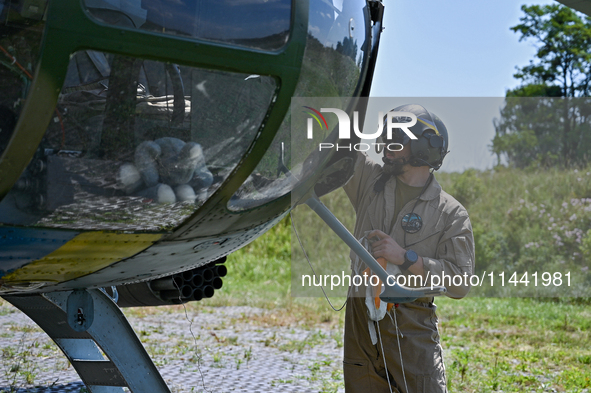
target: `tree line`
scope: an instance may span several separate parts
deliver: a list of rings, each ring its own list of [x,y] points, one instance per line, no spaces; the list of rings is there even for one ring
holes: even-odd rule
[[[514,77],[521,81],[519,87],[506,91],[506,103],[494,125],[496,133],[492,143],[492,150],[500,162],[503,157],[510,166],[521,168],[556,166],[566,168],[587,166],[591,158],[591,79],[591,18],[582,15],[563,5],[521,6],[523,13],[519,24],[510,29],[520,35],[520,41],[534,41],[537,53],[528,65],[517,69]]]

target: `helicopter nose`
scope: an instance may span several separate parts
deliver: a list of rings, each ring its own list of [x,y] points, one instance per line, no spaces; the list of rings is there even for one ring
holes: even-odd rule
[[[13,73],[1,74],[6,99],[19,111],[23,93],[32,84],[27,112],[14,112],[14,135],[0,132],[0,147],[7,146],[0,162],[0,222],[12,225],[35,225],[80,230],[167,231],[181,227],[213,198],[227,212],[244,212],[279,200],[295,187],[294,177],[308,176],[302,168],[315,166],[314,147],[290,131],[290,97],[359,96],[370,53],[370,17],[365,0],[345,0],[335,7],[319,0],[304,3],[281,0],[270,2],[239,2],[231,7],[222,2],[209,2],[204,7],[192,2],[107,2],[87,0],[73,3],[52,1],[38,14],[22,14],[22,30],[33,31],[25,37],[22,52],[14,48],[4,54],[15,60]],[[289,207],[284,200],[268,218]],[[29,141],[20,145],[3,143],[3,139]],[[317,138],[326,138],[330,132],[326,128]],[[18,123],[20,115],[33,120]],[[12,187],[19,179],[26,187]],[[40,70],[36,79],[32,77],[35,66]],[[18,62],[27,57],[32,65]],[[54,86],[61,82],[59,97]],[[165,216],[162,204],[170,204]]]

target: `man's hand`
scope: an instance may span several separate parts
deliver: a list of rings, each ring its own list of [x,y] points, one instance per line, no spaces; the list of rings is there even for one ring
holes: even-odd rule
[[[376,259],[381,257],[396,265],[400,265],[404,263],[404,257],[406,250],[401,247],[395,240],[385,233],[379,230],[372,230],[367,236],[368,239],[379,239],[372,243],[372,254]]]
[[[406,250],[399,245],[395,240],[385,233],[379,230],[372,230],[367,236],[368,239],[376,239],[378,240],[372,243],[372,254],[376,260],[379,258],[383,258],[389,262],[398,265],[402,265],[405,260],[404,258]],[[419,255],[417,262],[408,269],[410,273],[425,276],[424,264],[423,263],[423,258]]]

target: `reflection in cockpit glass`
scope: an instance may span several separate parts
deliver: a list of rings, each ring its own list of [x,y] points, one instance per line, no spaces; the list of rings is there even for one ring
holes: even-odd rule
[[[210,0],[188,1],[150,0],[83,0],[87,9],[94,18],[104,23],[134,28],[167,34],[183,36],[266,50],[276,50],[281,48],[288,42],[291,20],[291,0]]]
[[[42,36],[44,25],[43,16],[45,12],[45,3],[32,3],[27,6],[6,0],[0,0],[0,83],[2,87],[2,94],[0,98],[0,155],[3,153],[11,137],[28,93],[34,71],[39,55]]]
[[[0,204],[0,222],[5,224],[82,229],[134,230],[159,231],[172,229],[193,213],[222,183],[235,167],[255,138],[276,94],[276,83],[272,77],[206,70],[94,51],[79,51],[71,57],[66,78],[58,102],[55,119],[48,127],[36,155],[11,191]]]
[[[344,2],[340,0],[310,0],[310,6],[307,41],[301,72],[294,97],[334,97],[339,101],[334,107],[346,107],[343,102],[357,94],[368,57],[369,26],[366,1],[362,0]],[[310,169],[317,165],[319,156],[313,156],[314,147],[326,137],[332,128],[324,129],[324,134],[319,133],[314,136],[314,141],[306,139],[305,132],[291,128],[291,115],[287,114],[269,149],[255,170],[238,190],[228,204],[230,210],[245,210],[262,205],[290,192],[298,180],[308,175]]]

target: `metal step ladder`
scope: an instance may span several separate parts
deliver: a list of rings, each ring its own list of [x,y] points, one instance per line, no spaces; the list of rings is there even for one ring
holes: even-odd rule
[[[68,309],[68,297],[74,292],[68,291],[29,295],[6,295],[2,297],[23,312],[42,328],[55,342],[64,353],[79,375],[83,382],[91,393],[124,393],[123,387],[128,387],[132,393],[170,393],[169,389],[124,315],[112,299],[100,290],[93,289],[85,291],[76,291],[92,297],[90,306],[86,305],[86,318],[90,320],[90,327],[72,329],[72,318],[77,318],[72,313],[72,303]],[[80,314],[82,308],[75,308]],[[74,302],[74,308],[79,306]]]

